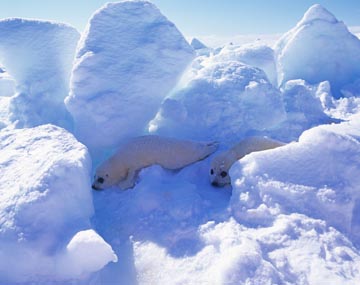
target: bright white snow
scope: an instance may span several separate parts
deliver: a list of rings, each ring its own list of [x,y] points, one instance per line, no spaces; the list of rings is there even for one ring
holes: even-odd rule
[[[79,35],[75,28],[68,25],[47,21],[13,18],[15,19],[5,19],[0,21],[0,61],[4,66],[7,72],[15,82],[16,95],[10,92],[14,87],[8,85],[6,94],[0,92],[0,96],[5,96],[14,95],[11,99],[9,108],[11,121],[17,128],[22,127],[30,127],[48,123],[53,123],[68,128],[72,127],[71,117],[67,111],[63,102],[69,91],[69,83],[72,64]],[[4,85],[4,79],[0,77],[0,86]]]
[[[330,82],[333,94],[338,99],[341,95],[341,89],[345,84],[349,84],[360,77],[360,40],[354,35],[349,32],[347,27],[343,22],[339,21],[328,11],[322,6],[318,4],[311,7],[296,26],[281,37],[275,46],[275,53],[277,60],[278,81],[280,85],[291,79],[303,79],[312,84],[319,83],[326,80]]]
[[[117,3],[110,3],[99,10],[92,16],[78,46],[76,58],[72,74],[70,95],[66,100],[67,107],[75,119],[76,135],[81,141],[94,148],[114,147],[123,139],[144,133],[147,123],[155,114],[161,101],[175,85],[181,73],[193,58],[193,50],[175,26],[151,3],[142,1],[125,1]]]
[[[299,23],[279,40],[274,49],[260,41],[253,44],[208,48],[195,41],[190,46],[172,23],[152,3],[134,0],[108,4],[93,14],[78,46],[74,65],[72,60],[78,35],[73,28],[58,23],[16,19],[0,21],[0,92],[0,284],[84,284],[101,285],[124,284],[334,284],[351,285],[360,283],[360,123],[360,95],[359,42],[336,17],[319,5],[312,6]],[[230,171],[232,187],[216,188],[209,183],[209,167],[212,156],[177,171],[169,171],[155,165],[141,171],[135,189],[120,191],[115,187],[99,192],[91,191],[91,177],[97,165],[126,139],[149,131],[179,138],[220,141],[220,152],[247,135],[265,135],[289,143],[279,148],[250,154],[234,164]],[[58,126],[41,124],[48,122],[72,127],[72,120],[64,112],[63,100],[70,88],[66,104],[75,122],[74,136]],[[38,125],[34,128],[12,129]]]
[[[269,81],[263,70],[243,63],[234,56],[225,56],[221,53],[215,56],[201,57],[193,63],[192,67],[185,76],[187,81],[186,83],[163,101],[161,108],[156,117],[150,124],[149,129],[152,132],[165,135],[185,137],[200,140],[212,139],[227,143],[233,143],[248,134],[269,130],[278,126],[285,118],[285,112],[280,92]]]
[[[93,208],[90,181],[91,162],[87,149],[65,130],[51,125],[44,125],[36,128],[13,130],[5,130],[0,133],[0,271],[0,283],[5,284],[12,282],[28,282],[43,283],[51,281],[64,281],[79,278],[84,278],[90,273],[99,269],[109,262],[116,259],[110,247],[94,232],[78,232],[91,227],[90,218],[93,214]],[[98,253],[93,261],[93,252]],[[69,262],[76,263],[69,268]],[[91,244],[92,250],[87,250]]]

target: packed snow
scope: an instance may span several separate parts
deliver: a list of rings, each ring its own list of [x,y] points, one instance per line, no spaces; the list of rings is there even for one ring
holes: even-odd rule
[[[342,22],[320,5],[311,6],[301,20],[272,46],[260,41],[249,44],[230,44],[214,47],[203,44],[198,38],[188,44],[179,30],[150,2],[138,0],[106,4],[94,13],[82,35],[69,25],[28,19],[0,19],[0,284],[89,284],[96,285],[131,284],[356,284],[360,284],[360,42]],[[214,155],[176,171],[168,170],[156,165],[141,170],[134,188],[123,192],[115,186],[100,192],[91,190],[92,177],[98,165],[129,139],[142,134],[155,134],[199,141],[218,140],[221,152],[240,140],[253,135],[266,136],[285,142],[284,147],[251,153],[238,161],[230,168],[231,185],[221,188],[211,186],[208,168]]]
[[[51,123],[67,128],[71,128],[71,118],[65,107],[63,100],[68,95],[71,68],[77,42],[80,36],[78,31],[69,25],[46,21],[13,18],[15,19],[5,19],[0,21],[0,61],[3,65],[8,75],[6,78],[0,75],[0,96],[12,96],[9,108],[10,120],[17,128],[38,126],[42,124]]]
[[[291,79],[303,79],[312,84],[319,83],[326,80],[330,82],[334,98],[342,97],[341,90],[344,85],[353,83],[360,75],[360,41],[356,36],[351,33],[343,22],[339,21],[328,11],[320,5],[313,5],[305,14],[299,23],[291,30],[282,36],[275,46],[275,53],[277,60],[278,81],[280,85]]]
[[[175,26],[151,3],[139,1],[127,1],[116,3],[109,3],[93,15],[80,40],[72,73],[70,94],[66,100],[66,105],[75,120],[76,134],[80,140],[93,148],[115,147],[121,140],[144,133],[147,123],[155,114],[161,101],[165,96],[175,85],[182,72],[190,62],[193,57],[193,50]]]
[[[271,84],[263,70],[243,63],[235,58],[229,59],[220,54],[209,58],[201,58],[193,63],[192,67],[185,76],[188,82],[184,83],[184,87],[180,87],[164,100],[156,117],[150,124],[149,128],[150,132],[164,135],[186,137],[199,140],[213,139],[228,143],[233,143],[246,135],[256,133],[277,127],[285,118],[285,112],[280,91]]]
[[[111,261],[117,261],[111,247],[91,229],[90,218],[94,212],[90,187],[91,159],[85,146],[81,144],[69,133],[65,130],[52,125],[43,125],[35,128],[12,130],[5,130],[0,133],[0,245],[0,283],[23,282],[45,283],[49,284],[53,281],[66,281],[79,278],[86,278],[91,273],[98,270]],[[92,256],[96,252],[96,259]]]

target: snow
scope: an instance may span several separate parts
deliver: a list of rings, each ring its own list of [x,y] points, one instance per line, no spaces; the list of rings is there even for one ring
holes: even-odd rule
[[[80,278],[84,278],[83,273],[88,273],[98,270],[110,261],[116,261],[114,257],[109,255],[110,246],[93,232],[80,232],[91,227],[90,218],[94,212],[90,187],[91,160],[86,148],[81,144],[69,133],[63,129],[50,125],[43,125],[35,128],[15,130],[3,130],[0,134],[0,266],[0,283],[23,282],[46,282],[51,275],[55,277],[49,281],[63,281]],[[77,263],[73,270],[59,271],[64,258],[67,264],[71,262]],[[85,249],[93,245],[92,252],[98,252],[96,261],[92,261],[90,252]],[[76,262],[80,259],[87,262]]]
[[[15,94],[15,81],[5,70],[0,67],[0,97],[2,96],[9,97]]]
[[[344,23],[338,20],[328,11],[320,5],[316,4],[309,9],[299,23],[292,29],[283,35],[275,45],[275,54],[277,61],[278,81],[279,85],[283,85],[287,81],[293,79],[303,79],[312,84],[318,83],[329,80],[334,97],[338,98],[342,96],[341,91],[341,87],[354,81],[360,77],[360,40],[350,32]]]
[[[239,220],[245,223],[262,223],[266,224],[272,222],[272,217],[282,213],[300,213],[324,220],[327,224],[335,227],[349,236],[353,236],[351,224],[357,221],[353,217],[353,213],[357,206],[359,197],[358,191],[359,179],[355,174],[359,171],[360,145],[358,140],[352,136],[337,133],[328,128],[321,126],[308,130],[302,134],[299,141],[272,151],[265,151],[259,154],[250,155],[235,165],[230,171],[230,177],[237,177],[232,181],[233,193],[230,203],[233,214]],[[358,240],[354,236],[354,241]]]
[[[166,284],[270,284],[356,284],[359,280],[359,255],[348,240],[343,237],[339,232],[326,226],[324,222],[316,220],[297,214],[288,215],[279,215],[273,225],[265,228],[247,228],[239,224],[233,219],[220,223],[209,222],[201,226],[199,230],[199,238],[204,244],[203,249],[193,256],[188,256],[181,259],[174,257],[162,248],[151,242],[134,242],[134,248],[135,264],[139,273],[138,278],[139,284],[151,284],[155,283]],[[156,256],[156,261],[152,258]]]
[[[66,99],[66,106],[74,118],[77,137],[93,149],[118,146],[120,140],[144,133],[147,122],[154,116],[161,101],[175,85],[181,73],[190,62],[193,57],[193,50],[175,26],[151,3],[144,1],[125,1],[116,3],[109,3],[97,11],[89,21],[86,31],[82,35],[77,50],[76,58],[72,74],[70,95]]]
[[[93,229],[77,232],[75,235],[66,246],[66,250],[64,256],[62,256],[58,266],[67,276],[83,276],[92,272],[95,272],[101,269],[104,265],[110,261],[116,262],[118,261],[117,257],[112,250],[111,246],[104,241]]]
[[[207,47],[194,40],[190,46],[175,26],[150,2],[134,0],[107,4],[94,13],[76,48],[79,34],[70,26],[53,22],[24,19],[0,19],[0,284],[72,284],[76,285],[153,284],[360,284],[360,191],[360,109],[359,42],[335,16],[319,5],[311,6],[301,21],[272,47],[262,41],[242,45],[233,44]],[[167,170],[157,164],[141,170],[134,188],[126,191],[113,187],[100,192],[91,190],[92,177],[97,166],[130,137],[151,133],[201,141],[218,140],[220,152],[249,135],[264,135],[287,143],[279,148],[249,154],[234,164],[230,169],[231,186],[217,188],[210,185],[209,168],[213,155],[177,171]]]
[[[187,137],[198,140],[212,139],[224,142],[228,144],[238,140],[248,134],[272,129],[285,120],[285,112],[280,92],[269,82],[265,73],[260,69],[243,63],[234,56],[225,56],[221,53],[215,56],[201,57],[193,63],[192,67],[185,76],[186,82],[163,101],[161,108],[154,120],[150,123],[149,130],[154,133],[171,136]]]
[[[193,38],[191,41],[190,45],[192,46],[194,50],[204,49],[207,48],[201,41],[196,38]]]
[[[239,61],[245,64],[250,65],[262,69],[266,74],[268,79],[273,85],[277,85],[277,77],[276,66],[274,56],[274,52],[272,48],[268,46],[255,43],[245,44],[240,46],[230,45],[225,46],[217,56],[215,60],[224,61],[230,61],[234,60]]]
[[[79,35],[75,28],[68,25],[47,21],[15,18],[0,20],[0,60],[7,72],[15,82],[16,94],[13,94],[14,83],[8,76],[5,94],[0,94],[0,96],[12,96],[9,108],[11,121],[16,128],[36,126],[47,123],[53,123],[68,128],[72,126],[71,118],[66,109],[63,102],[69,91],[70,72]],[[4,78],[0,78],[0,86],[5,85]]]

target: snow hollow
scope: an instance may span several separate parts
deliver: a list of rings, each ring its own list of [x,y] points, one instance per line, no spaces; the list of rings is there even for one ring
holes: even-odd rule
[[[151,2],[136,0],[108,4],[95,11],[82,35],[68,24],[30,19],[0,19],[0,284],[82,284],[102,285],[125,284],[346,284],[360,284],[360,41],[341,20],[320,5],[311,6],[301,19],[272,46],[250,43],[238,46],[230,44],[213,49],[196,39],[189,44],[176,26]],[[251,153],[233,164],[230,169],[231,185],[221,188],[212,186],[209,179],[210,163],[215,154],[174,172],[155,165],[141,170],[135,187],[124,192],[114,187],[97,192],[91,189],[92,178],[98,165],[132,137],[153,134],[198,141],[218,141],[220,153],[248,136],[265,136],[282,141],[286,144],[275,149]]]

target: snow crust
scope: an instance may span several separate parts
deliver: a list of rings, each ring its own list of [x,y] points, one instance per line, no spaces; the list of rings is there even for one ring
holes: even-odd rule
[[[0,97],[2,96],[9,97],[14,95],[15,93],[15,81],[4,69],[0,67]]]
[[[248,134],[274,128],[285,119],[285,112],[280,92],[269,82],[263,70],[243,63],[230,53],[225,56],[221,52],[218,56],[200,57],[193,63],[192,67],[184,77],[185,83],[163,101],[161,108],[154,120],[150,123],[149,130],[154,133],[173,136],[188,137],[199,140],[205,140],[209,138],[227,143],[233,143]]]
[[[79,231],[90,227],[90,218],[93,214],[92,196],[90,190],[90,182],[91,160],[85,147],[81,144],[69,133],[63,129],[50,125],[43,125],[32,129],[10,130],[4,130],[0,132],[0,267],[0,283],[25,282],[47,282],[50,275],[50,281],[61,281],[83,277],[84,271],[88,273],[98,270],[114,258],[109,258],[109,246],[94,233],[79,233]],[[73,271],[58,271],[58,265],[63,258],[72,259],[88,259],[87,263],[76,263],[78,269]],[[97,263],[91,262],[91,252],[80,250],[90,242],[80,241],[88,236],[92,237],[95,251],[99,251]],[[64,254],[66,244],[72,238],[68,246],[68,252]]]
[[[175,26],[151,3],[144,1],[124,1],[116,3],[109,3],[95,13],[90,20],[78,46],[76,58],[72,74],[70,95],[66,99],[66,106],[74,118],[77,136],[81,141],[94,148],[98,147],[112,147],[118,145],[120,140],[144,133],[147,122],[154,116],[161,101],[175,85],[182,72],[193,58],[193,50]]]
[[[275,45],[275,53],[277,65],[278,79],[279,85],[283,85],[286,81],[293,79],[303,79],[312,84],[320,83],[322,81],[329,81],[331,86],[332,92],[334,97],[338,98],[342,96],[341,89],[343,85],[351,83],[360,77],[360,40],[349,31],[344,23],[338,20],[328,11],[322,6],[317,4],[311,7],[305,14],[302,20],[292,29],[283,35]]]
[[[46,21],[13,18],[0,20],[0,61],[12,79],[0,78],[0,86],[7,85],[5,93],[0,93],[0,96],[9,96],[14,95],[11,100],[10,107],[11,120],[16,128],[37,126],[46,123],[53,123],[71,129],[71,118],[68,113],[63,102],[69,91],[69,79],[76,46],[80,35],[74,28],[69,25]],[[13,84],[12,80],[15,81],[16,94],[12,94]]]

